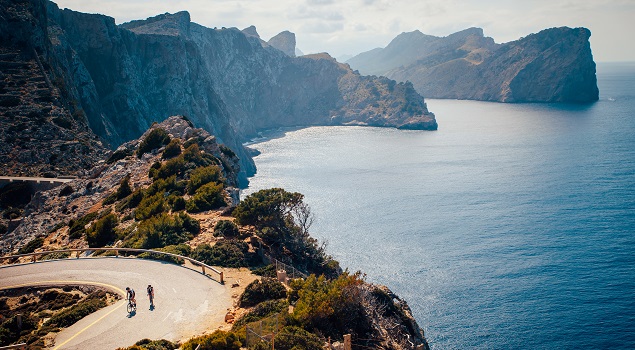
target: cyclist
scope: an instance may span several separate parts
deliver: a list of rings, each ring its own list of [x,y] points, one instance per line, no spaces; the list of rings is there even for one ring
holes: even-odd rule
[[[153,305],[154,293],[153,287],[149,284],[147,287],[147,294],[149,298],[150,302],[150,305]]]
[[[134,290],[129,287],[126,287],[127,295],[127,299],[130,300],[130,301],[135,308],[136,308],[136,305],[135,294]]]

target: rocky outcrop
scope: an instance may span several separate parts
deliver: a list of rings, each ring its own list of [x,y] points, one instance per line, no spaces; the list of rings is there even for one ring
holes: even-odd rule
[[[590,33],[589,29],[561,27],[548,29],[505,44],[497,44],[490,38],[484,36],[481,28],[471,28],[443,38],[425,35],[418,31],[400,34],[385,49],[376,49],[359,55],[347,61],[353,67],[367,74],[380,74],[399,81],[411,81],[419,93],[431,98],[469,99],[505,102],[564,102],[583,103],[595,101],[599,98],[595,68],[589,41]]]
[[[270,39],[268,42],[269,45],[281,51],[287,55],[291,57],[295,57],[296,45],[296,41],[295,34],[288,31],[283,31]]]
[[[69,219],[77,219],[92,211],[99,210],[102,202],[107,196],[114,192],[123,178],[129,175],[132,189],[149,186],[152,182],[148,175],[150,168],[155,162],[160,161],[164,146],[139,158],[135,153],[141,141],[155,128],[162,128],[173,138],[179,139],[183,145],[187,140],[196,139],[201,150],[221,160],[219,165],[230,186],[226,189],[227,197],[233,201],[234,206],[238,200],[238,192],[236,188],[238,184],[239,160],[231,151],[224,150],[215,137],[203,129],[195,128],[185,117],[175,116],[154,125],[139,138],[125,143],[118,148],[113,157],[96,165],[94,172],[90,178],[78,179],[67,184],[70,188],[66,194],[58,187],[47,191],[37,192],[23,212],[21,224],[14,230],[0,237],[0,253],[6,254],[19,248],[34,238],[48,235],[68,223]],[[69,248],[68,236],[58,244]]]
[[[62,86],[53,86],[59,75],[55,68],[55,60],[51,59],[51,46],[45,35],[46,19],[43,3],[37,2],[0,0],[0,55],[0,175],[21,176],[39,176],[80,175],[105,154],[106,149],[88,126],[85,113],[68,95]]]

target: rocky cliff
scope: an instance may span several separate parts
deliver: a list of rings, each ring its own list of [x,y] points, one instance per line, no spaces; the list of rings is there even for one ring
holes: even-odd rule
[[[51,46],[46,34],[46,14],[44,4],[40,2],[0,0],[0,78],[0,161],[1,175],[24,176],[40,176],[79,175],[104,155],[106,149],[88,126],[86,115],[79,105],[68,94],[58,79],[57,62],[51,53]]]
[[[400,34],[385,49],[376,49],[359,55],[346,62],[364,74],[380,74],[399,81],[411,81],[419,93],[431,98],[469,99],[504,102],[562,102],[583,103],[596,101],[599,96],[594,63],[589,41],[590,33],[589,29],[560,27],[548,29],[505,44],[495,44],[493,38],[485,37],[481,28],[471,28],[443,38],[425,35],[418,31]]]
[[[192,23],[187,12],[160,15],[146,20],[135,21],[117,26],[111,17],[59,9],[54,3],[47,2],[47,12],[43,13],[45,0],[20,0],[25,4],[33,5],[28,9],[38,21],[31,38],[49,46],[45,62],[55,62],[57,75],[53,83],[67,91],[67,101],[71,101],[84,113],[91,130],[113,147],[137,137],[155,121],[160,121],[171,115],[186,115],[196,126],[204,128],[235,150],[242,162],[243,178],[256,170],[242,143],[264,129],[289,126],[348,124],[437,129],[434,115],[428,111],[422,97],[408,84],[396,84],[387,79],[362,76],[326,55],[316,55],[312,57],[291,57],[259,39],[254,28],[246,34],[235,28],[211,29]],[[5,25],[4,32],[11,30]]]

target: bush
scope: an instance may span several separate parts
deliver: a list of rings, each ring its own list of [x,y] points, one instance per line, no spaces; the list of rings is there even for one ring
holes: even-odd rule
[[[161,146],[166,145],[170,142],[170,137],[164,129],[160,128],[155,128],[142,140],[137,151],[137,156],[140,158],[146,153],[161,147]]]
[[[299,327],[293,326],[287,326],[275,335],[274,340],[276,350],[295,350],[299,349],[308,350],[322,350],[324,344],[320,337]]]
[[[133,155],[133,151],[128,149],[122,149],[120,150],[116,150],[109,158],[106,162],[107,164],[111,164],[116,162],[129,156]]]
[[[168,178],[172,176],[178,175],[184,172],[186,164],[185,160],[181,157],[177,157],[169,160],[159,168],[157,170],[154,176],[151,176],[155,179],[164,179]]]
[[[188,212],[195,213],[207,210],[216,209],[226,205],[223,195],[223,184],[209,183],[199,188],[191,199],[186,202],[186,209]]]
[[[250,307],[258,304],[264,301],[285,298],[287,295],[285,287],[278,281],[272,278],[262,278],[262,279],[254,281],[248,285],[243,293],[240,297],[239,302],[239,307]]]
[[[220,148],[221,152],[225,155],[231,158],[237,157],[236,156],[236,154],[228,147],[222,144],[221,143]]]
[[[173,350],[178,349],[178,344],[176,344],[164,339],[158,340],[142,339],[136,343],[132,346],[127,348],[120,348],[116,350]]]
[[[372,328],[366,316],[359,290],[360,285],[364,283],[359,273],[350,275],[346,272],[336,279],[328,281],[324,276],[317,277],[313,274],[303,282],[294,282],[291,287],[295,290],[290,295],[296,294],[298,298],[294,308],[293,316],[305,329],[318,331],[326,336],[339,337],[344,333],[364,334],[371,332]]]
[[[277,274],[275,266],[271,264],[256,268],[252,270],[252,273],[259,276],[266,277],[276,278]]]
[[[132,193],[132,189],[129,182],[131,176],[128,174],[121,180],[118,189],[106,198],[103,202],[104,205],[109,205],[128,196]]]
[[[168,203],[170,206],[173,212],[177,212],[180,211],[185,210],[186,206],[186,202],[184,198],[181,196],[175,194],[171,194],[167,199]]]
[[[154,216],[158,215],[162,213],[166,210],[165,202],[163,193],[156,193],[155,195],[148,197],[143,198],[135,211],[135,218],[138,220],[145,220]]]
[[[64,328],[72,325],[84,317],[106,306],[105,297],[105,292],[93,292],[87,299],[79,303],[68,309],[56,314],[44,323],[44,326],[51,326],[53,325]]]
[[[110,213],[95,222],[90,228],[87,232],[86,237],[89,247],[93,248],[98,247],[102,247],[106,245],[115,241],[117,237],[116,228],[118,224],[118,219],[114,214]]]
[[[96,212],[91,212],[76,220],[69,220],[69,238],[72,239],[80,238],[84,234],[86,230],[86,225],[92,221],[97,217],[98,213]]]
[[[177,245],[171,245],[161,248],[155,249],[158,251],[175,254],[183,256],[190,256],[192,251],[190,247],[186,244],[179,244]],[[138,256],[140,258],[156,260],[164,261],[180,265],[184,263],[183,259],[178,258],[162,254],[148,253],[143,253]]]
[[[170,245],[175,245],[186,242],[194,237],[200,230],[200,226],[197,220],[184,213],[180,213],[179,215],[171,216],[163,212],[162,214],[144,221],[139,225],[138,230],[126,239],[125,246],[136,248],[143,248],[147,249],[164,247]]]
[[[44,238],[42,237],[36,237],[30,241],[25,245],[18,250],[18,254],[25,254],[32,253],[37,249],[43,246],[44,242]]]
[[[200,187],[211,182],[223,182],[224,180],[222,176],[221,169],[217,166],[208,166],[204,167],[199,167],[193,170],[190,176],[190,180],[187,187],[187,190],[190,195],[195,193]]]
[[[59,195],[60,197],[64,197],[69,195],[73,193],[74,192],[73,188],[69,185],[65,185],[60,191]]]
[[[133,192],[126,198],[118,204],[117,205],[115,209],[118,212],[123,212],[124,209],[129,208],[131,209],[135,208],[140,204],[144,197],[144,191],[140,188]]]
[[[168,159],[172,158],[181,154],[180,140],[178,139],[172,139],[166,147],[162,155],[163,160],[164,159]]]
[[[215,226],[214,231],[214,236],[221,236],[229,238],[233,238],[239,236],[239,230],[235,223],[231,221],[227,220],[219,220]]]
[[[249,252],[248,246],[245,242],[234,240],[222,240],[212,246],[205,244],[200,245],[193,251],[192,256],[195,259],[210,265],[228,267],[242,267],[249,266],[251,259]]]
[[[194,350],[198,348],[200,350],[239,350],[242,345],[239,340],[237,335],[235,333],[217,330],[211,334],[191,339],[181,346],[183,350]]]
[[[252,322],[258,321],[265,318],[270,316],[276,314],[283,312],[287,313],[289,306],[288,302],[282,298],[277,300],[268,300],[260,303],[255,306],[250,312],[246,314],[237,321],[236,321],[232,327],[233,330],[236,330],[245,325]]]

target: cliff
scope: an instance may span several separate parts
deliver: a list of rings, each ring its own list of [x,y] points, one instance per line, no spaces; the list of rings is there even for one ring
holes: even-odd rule
[[[90,129],[113,148],[140,135],[155,121],[174,115],[185,115],[197,126],[209,131],[234,150],[240,156],[244,179],[256,169],[242,143],[264,129],[292,126],[347,124],[436,129],[434,114],[429,113],[422,97],[408,84],[400,85],[383,78],[365,77],[325,55],[309,57],[292,57],[259,39],[255,28],[243,32],[234,28],[211,29],[192,23],[187,12],[160,15],[147,19],[116,25],[112,18],[96,14],[85,14],[66,9],[61,10],[53,3],[47,2],[44,14],[44,0],[22,0],[38,23],[26,40],[46,43],[45,64],[55,66],[53,84],[66,91],[65,100],[81,110]],[[281,36],[287,43],[279,48],[291,51],[290,33]],[[11,31],[6,24],[2,32],[6,34]]]
[[[593,59],[589,41],[590,33],[589,29],[560,27],[548,29],[508,43],[496,44],[493,39],[484,36],[481,28],[471,28],[443,38],[425,35],[418,31],[400,34],[385,49],[376,49],[359,55],[346,62],[364,74],[380,74],[399,81],[411,81],[419,93],[431,98],[469,99],[505,102],[557,102],[584,103],[598,100],[599,94]]]
[[[46,35],[46,21],[44,4],[37,2],[0,0],[0,88],[0,175],[25,176],[39,176],[80,175],[105,154],[106,149],[89,127],[84,111],[69,95],[62,84],[54,85],[60,81],[55,79],[57,71],[56,61],[51,54],[51,46]]]

